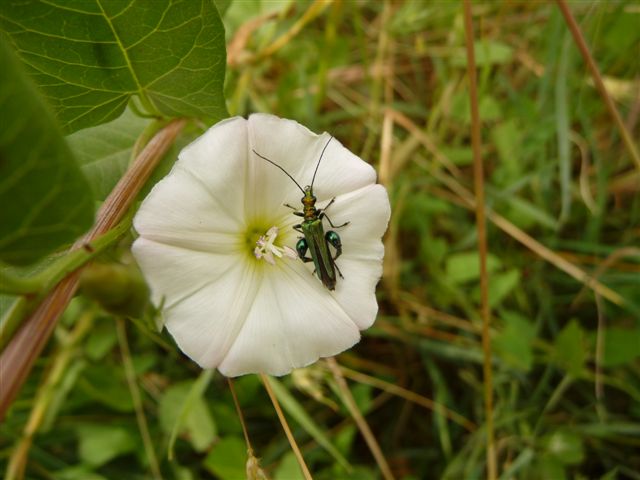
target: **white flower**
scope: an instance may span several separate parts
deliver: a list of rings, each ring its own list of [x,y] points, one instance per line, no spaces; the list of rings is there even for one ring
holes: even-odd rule
[[[374,289],[382,273],[383,246],[381,240],[389,221],[390,207],[385,188],[375,183],[376,175],[372,167],[347,150],[334,138],[328,144],[312,187],[320,209],[336,198],[326,212],[335,226],[350,221],[349,225],[335,229],[342,239],[343,253],[335,262],[345,278],[338,278],[335,290],[329,291],[313,272],[313,263],[302,263],[293,250],[300,234],[292,228],[303,221],[285,203],[301,208],[301,191],[286,175],[253,151],[277,163],[303,186],[309,184],[329,134],[316,135],[296,122],[258,113],[247,119],[236,117],[218,123],[181,152],[173,170],[153,188],[135,217],[134,225],[140,236],[133,244],[133,252],[151,288],[153,303],[163,306],[163,321],[181,349],[203,368],[217,368],[228,377],[260,372],[279,376],[324,357],[335,355],[359,342],[360,332],[373,324],[378,310]],[[325,232],[332,229],[324,217]]]

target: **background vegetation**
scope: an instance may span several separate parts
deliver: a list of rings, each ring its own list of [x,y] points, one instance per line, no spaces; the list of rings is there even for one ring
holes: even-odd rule
[[[498,472],[502,479],[640,478],[640,173],[588,71],[555,2],[475,2],[473,6],[488,217],[493,407],[487,412],[484,396],[477,227],[474,215],[470,107],[462,4],[456,1],[281,2],[217,1],[225,28],[227,59],[224,99],[230,116],[262,111],[297,120],[318,132],[326,130],[377,168],[392,200],[393,215],[386,239],[385,274],[379,287],[380,317],[357,346],[336,359],[395,479],[484,478],[486,469],[487,416],[492,415]],[[224,46],[217,13],[207,1],[175,5],[168,19],[202,19],[199,37],[181,29],[155,32],[132,71],[147,77],[143,96],[126,74],[105,74],[117,54],[105,47],[82,52],[52,38],[40,45],[37,34],[69,28],[36,10],[47,4],[7,2],[0,8],[3,65],[2,94],[1,232],[3,345],[9,341],[8,325],[20,297],[30,305],[38,288],[51,287],[51,260],[89,226],[93,204],[105,198],[146,140],[163,124],[149,117],[198,117],[186,126],[144,190],[167,171],[180,147],[225,113],[222,89]],[[0,467],[10,477],[26,467],[26,479],[244,478],[248,451],[227,381],[217,373],[201,371],[175,348],[167,333],[157,334],[128,251],[132,236],[126,232],[84,274],[81,292],[71,303],[0,427]],[[381,479],[381,468],[345,404],[346,390],[325,361],[271,382],[314,479]],[[640,136],[640,3],[622,1],[583,1],[570,4],[622,119],[635,142]],[[303,477],[260,378],[251,374],[233,382],[255,454],[269,479],[294,479]],[[162,45],[171,45],[194,65],[212,66],[210,76],[195,78],[170,66],[173,78],[164,78]],[[152,13],[139,6],[134,15],[117,17],[134,38]],[[58,14],[83,31],[87,16],[68,7]],[[82,71],[72,56],[92,60],[99,49],[100,62]],[[16,134],[23,122],[36,130]],[[46,164],[37,152],[48,152]]]

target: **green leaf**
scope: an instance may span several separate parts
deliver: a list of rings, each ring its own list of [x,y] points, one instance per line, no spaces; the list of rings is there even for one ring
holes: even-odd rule
[[[77,466],[73,466],[60,470],[56,470],[53,474],[51,478],[58,480],[109,480],[105,477],[90,471],[90,467],[86,465],[79,465]]]
[[[508,218],[518,225],[529,226],[531,222],[535,222],[543,226],[552,230],[556,230],[560,227],[557,219],[553,217],[546,212],[539,206],[519,197],[511,194],[505,201],[504,199],[505,207],[509,209],[507,212]]]
[[[489,285],[489,305],[492,307],[499,305],[520,282],[520,272],[516,269],[512,269],[505,272],[495,273],[490,276]],[[478,299],[480,299],[480,294],[478,290]]]
[[[582,372],[586,357],[586,344],[583,330],[574,318],[567,324],[558,335],[554,343],[554,351],[553,355],[556,363],[570,374],[576,377],[580,376]]]
[[[510,178],[517,179],[522,169],[521,146],[521,142],[523,135],[522,130],[514,119],[510,119],[495,126],[491,131],[491,137],[497,149],[500,159],[500,165],[504,166],[510,175]]]
[[[454,120],[463,122],[466,125],[470,124],[471,119],[470,100],[467,92],[462,91],[453,95],[451,106],[451,116]],[[498,120],[503,116],[500,104],[495,98],[485,93],[480,99],[478,105],[480,116],[483,121],[489,121]]]
[[[221,480],[234,480],[246,478],[246,473],[247,449],[244,441],[237,437],[228,437],[223,439],[213,447],[204,461],[204,467],[219,478]]]
[[[602,363],[604,367],[613,367],[622,365],[631,362],[640,355],[640,329],[626,329],[613,327],[604,330],[604,355]]]
[[[0,134],[0,222],[0,260],[14,264],[24,264],[33,262],[65,244],[74,240],[91,226],[93,219],[93,196],[88,184],[76,163],[52,115],[40,98],[39,94],[4,41],[0,43],[0,109],[4,121]]]
[[[496,352],[507,364],[524,371],[529,371],[533,364],[533,358],[532,343],[535,338],[535,329],[532,323],[525,318],[516,313],[509,312],[505,312],[502,316],[505,322],[505,326],[492,341]]]
[[[134,409],[132,398],[126,382],[123,371],[116,366],[102,362],[98,364],[92,365],[85,370],[82,377],[79,381],[79,386],[83,392],[94,400],[114,410],[121,412],[132,412]]]
[[[564,430],[558,430],[543,439],[547,452],[563,464],[567,465],[580,464],[584,458],[584,454],[582,440],[580,436],[572,432]]]
[[[536,474],[530,478],[537,480],[545,480],[549,479],[558,480],[564,480],[568,478],[563,463],[561,462],[555,457],[551,455],[546,454],[544,455],[539,455],[534,464],[532,470]]]
[[[103,319],[93,326],[89,337],[84,344],[84,348],[86,356],[93,361],[98,361],[105,357],[105,355],[117,344],[117,337],[113,322]]]
[[[136,441],[128,431],[122,427],[109,425],[102,425],[84,424],[79,426],[77,431],[79,439],[79,454],[84,463],[87,463],[93,466],[100,466],[121,455],[135,451],[137,445]]]
[[[216,7],[210,0],[160,0],[152,2],[141,0],[99,0],[70,2],[61,0],[24,2],[8,0],[0,3],[0,27],[4,30],[55,110],[65,132],[69,133],[115,119],[122,113],[132,96],[136,95],[149,114],[169,116],[187,116],[218,119],[226,115],[223,88],[226,59],[224,29]]]
[[[187,381],[172,386],[166,391],[161,399],[159,415],[161,425],[164,431],[170,434],[182,434],[188,437],[194,449],[198,452],[203,452],[212,444],[217,435],[217,430],[212,416],[202,396],[210,379],[212,370],[202,376],[196,381]]]
[[[303,480],[305,479],[295,455],[293,452],[289,452],[284,455],[275,472],[274,476],[274,480]]]
[[[510,62],[513,56],[513,48],[506,44],[495,41],[482,40],[474,43],[474,50],[476,67],[481,67],[502,64]],[[461,67],[466,67],[467,63],[466,53],[461,50],[458,55],[453,56],[452,61],[453,65]]]
[[[449,255],[446,262],[446,274],[448,279],[454,283],[459,284],[478,279],[480,272],[479,254],[476,252],[462,252]],[[497,270],[501,265],[500,259],[491,254],[487,254],[487,269],[489,273]]]
[[[133,152],[133,148],[138,138],[152,121],[138,116],[128,109],[118,118],[108,123],[79,131],[67,137],[68,142],[76,156],[98,199],[106,198],[126,170],[130,163]]]

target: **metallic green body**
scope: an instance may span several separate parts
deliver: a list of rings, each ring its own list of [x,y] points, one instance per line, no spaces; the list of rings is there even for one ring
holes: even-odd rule
[[[334,266],[334,260],[331,254],[328,243],[325,237],[325,233],[321,218],[316,217],[315,219],[303,221],[300,226],[308,246],[310,255],[315,267],[316,274],[328,290],[334,290],[336,283],[336,272]]]

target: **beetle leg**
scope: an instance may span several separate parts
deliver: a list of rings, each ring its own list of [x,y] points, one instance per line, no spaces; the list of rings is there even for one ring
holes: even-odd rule
[[[349,224],[350,222],[348,221],[340,225],[334,225],[331,220],[325,212],[334,202],[335,201],[335,197],[333,197],[327,205],[322,209],[318,209],[318,217],[321,219],[325,217],[326,217],[328,221],[332,228],[340,228],[345,226]]]
[[[326,218],[333,229],[334,228],[341,228],[349,224],[351,222],[349,221],[348,221],[340,225],[334,225],[331,220],[328,216],[324,211],[321,211],[320,215],[319,213],[319,218]]]
[[[338,258],[336,257],[338,256],[334,257],[334,262],[333,264],[339,275],[343,280],[344,278],[344,277],[340,270],[338,266],[335,262],[335,258]]]
[[[304,213],[300,211],[297,210],[297,208],[287,203],[283,204],[283,206],[285,206],[295,211],[291,212],[295,215],[302,217],[304,217]]]

